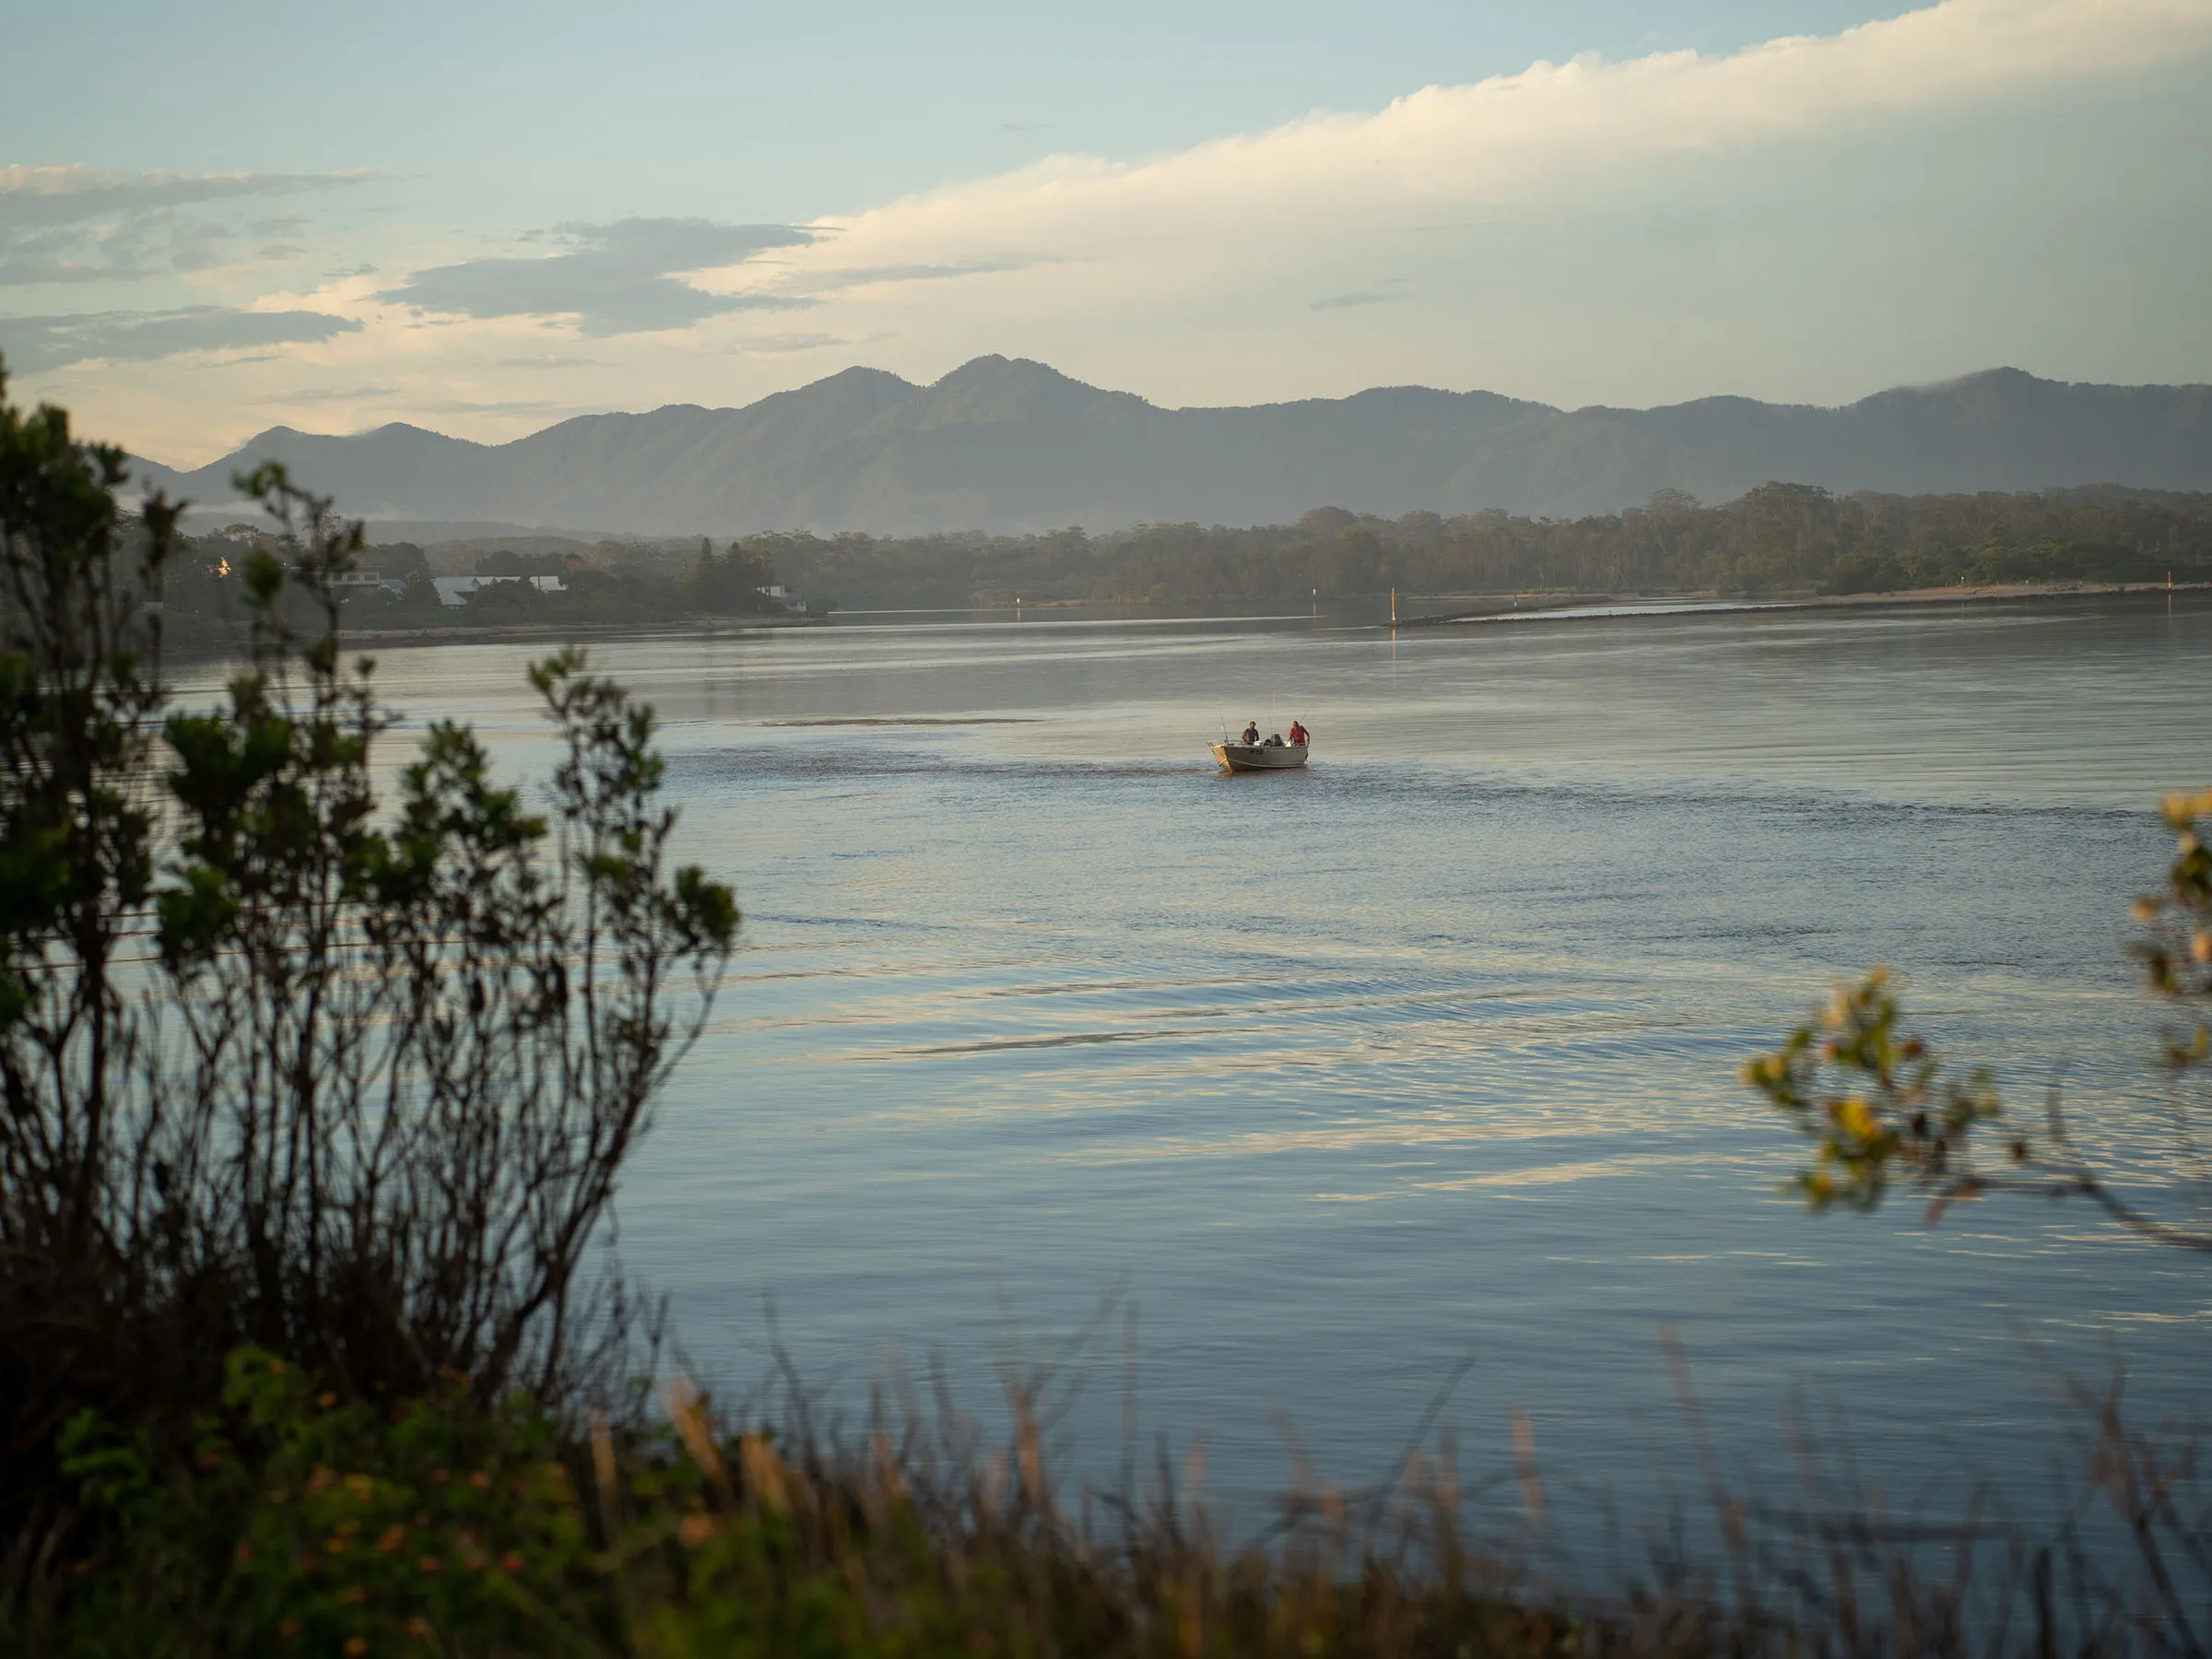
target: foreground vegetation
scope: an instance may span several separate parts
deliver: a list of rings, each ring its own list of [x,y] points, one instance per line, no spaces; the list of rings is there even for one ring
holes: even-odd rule
[[[949,1410],[884,1405],[847,1441],[814,1431],[803,1402],[782,1401],[782,1430],[728,1423],[679,1383],[653,1424],[595,1416],[580,1427],[518,1402],[484,1407],[461,1378],[378,1408],[346,1399],[274,1355],[236,1351],[223,1397],[177,1452],[86,1416],[64,1434],[74,1506],[16,1542],[0,1591],[0,1647],[32,1659],[186,1659],[230,1653],[559,1655],[1039,1655],[1288,1659],[1565,1659],[1566,1655],[2198,1653],[2206,1632],[2207,1513],[2186,1444],[2131,1433],[2114,1391],[2083,1400],[2097,1484],[2051,1533],[2015,1530],[1980,1494],[1948,1524],[1888,1514],[1864,1493],[1810,1488],[1787,1504],[1766,1505],[1718,1484],[1650,1532],[1641,1561],[1579,1583],[1547,1570],[1541,1478],[1534,1464],[1463,1486],[1448,1440],[1379,1491],[1296,1488],[1239,1543],[1177,1488],[1165,1452],[1151,1480],[1065,1502],[1045,1458],[1052,1378],[1033,1373],[1012,1387],[1005,1441],[990,1446]],[[1688,1436],[1709,1460],[1688,1394]]]
[[[674,865],[652,714],[566,651],[532,671],[560,750],[544,813],[498,780],[467,727],[434,725],[383,803],[373,663],[340,651],[341,596],[363,540],[273,469],[246,481],[291,528],[277,546],[233,548],[244,662],[217,709],[177,709],[161,675],[177,512],[158,500],[131,521],[115,507],[123,456],[76,441],[60,411],[0,408],[0,1651],[30,1656],[403,1653],[1391,1655],[2203,1651],[2212,1541],[2188,1446],[2135,1433],[2113,1394],[2088,1396],[2084,1500],[2043,1536],[1967,1517],[1940,1528],[1877,1513],[1849,1489],[1775,1508],[1727,1490],[1705,1449],[1686,1376],[1685,1427],[1708,1475],[1682,1529],[1653,1531],[1644,1570],[1579,1582],[1547,1570],[1545,1484],[1529,1453],[1499,1479],[1461,1479],[1449,1441],[1418,1445],[1382,1490],[1292,1489],[1266,1526],[1219,1530],[1172,1472],[1069,1490],[1050,1467],[1053,1375],[1016,1377],[1002,1434],[989,1439],[946,1405],[887,1401],[847,1433],[791,1394],[733,1416],[679,1384],[655,1396],[636,1380],[667,1371],[654,1319],[598,1254],[620,1172],[713,999],[738,922],[732,894],[699,869]]]

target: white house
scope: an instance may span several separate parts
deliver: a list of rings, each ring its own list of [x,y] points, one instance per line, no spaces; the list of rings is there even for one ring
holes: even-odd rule
[[[330,587],[342,597],[379,591],[394,595],[405,594],[404,582],[384,580],[377,571],[354,570],[340,572],[330,578]],[[229,567],[227,559],[218,573],[228,573]],[[298,567],[294,566],[294,574],[298,575]]]

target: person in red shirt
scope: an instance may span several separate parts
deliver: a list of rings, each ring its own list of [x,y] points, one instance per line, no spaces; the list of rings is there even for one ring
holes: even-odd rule
[[[1294,721],[1289,735],[1289,742],[1292,747],[1302,747],[1309,744],[1311,734],[1300,723]]]

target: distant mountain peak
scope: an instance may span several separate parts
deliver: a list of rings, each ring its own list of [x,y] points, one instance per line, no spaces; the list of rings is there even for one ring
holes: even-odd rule
[[[229,500],[230,474],[264,459],[283,459],[301,486],[335,495],[342,512],[372,517],[565,526],[592,534],[727,535],[778,529],[897,533],[1120,527],[1141,522],[1288,523],[1324,502],[1394,516],[1411,511],[1575,516],[1637,505],[1663,488],[1721,502],[1770,480],[1909,494],[2110,484],[2163,489],[2212,489],[2212,388],[2069,385],[2009,367],[1875,394],[1841,408],[1772,405],[1724,394],[1661,408],[1559,408],[1484,393],[1399,386],[1249,407],[1170,408],[1084,382],[1034,359],[987,353],[924,385],[862,365],[735,409],[674,404],[645,413],[575,417],[504,445],[478,445],[398,422],[345,439],[273,427],[214,465],[182,475],[141,465],[140,481],[207,504]]]
[[[976,356],[947,372],[935,384],[940,388],[982,379],[1018,377],[1032,377],[1075,385],[1084,384],[1057,370],[1038,360],[992,353]]]
[[[1076,379],[1046,364],[1032,359],[991,354],[970,359],[939,379],[927,391],[933,419],[1006,420],[1030,418],[1049,413],[1070,414],[1097,410],[1141,410],[1158,413],[1157,407],[1133,394],[1105,390]]]
[[[890,371],[865,365],[855,364],[811,383],[809,388],[847,384],[893,385],[910,390],[919,389],[913,383]]]
[[[2028,371],[2012,366],[2000,366],[1962,375],[1954,383],[1959,385],[1991,384],[2028,384],[2048,386],[2066,383],[2038,377]]]
[[[856,364],[816,382],[759,399],[735,413],[771,415],[782,410],[803,409],[818,414],[888,409],[923,393],[924,389],[889,371]]]

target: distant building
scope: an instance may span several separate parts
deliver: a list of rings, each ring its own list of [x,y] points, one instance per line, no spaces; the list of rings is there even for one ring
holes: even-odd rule
[[[481,588],[501,583],[525,582],[540,593],[562,593],[568,591],[560,577],[547,575],[523,577],[512,575],[488,575],[482,576],[437,577],[433,582],[441,605],[449,609],[465,607],[470,595]]]
[[[755,592],[774,602],[788,614],[798,614],[806,611],[806,603],[802,596],[779,583],[759,588]]]

